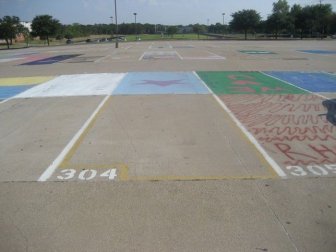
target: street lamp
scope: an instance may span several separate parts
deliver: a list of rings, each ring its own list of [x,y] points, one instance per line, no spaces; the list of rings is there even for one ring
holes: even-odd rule
[[[133,13],[133,14],[135,18],[135,30],[136,40],[137,38],[137,30],[136,21],[136,17],[137,13]]]
[[[109,17],[111,18],[111,41],[113,38],[113,16]]]
[[[225,13],[224,12],[222,13],[223,17],[223,35],[225,32],[225,22],[224,21]]]
[[[117,14],[117,4],[116,0],[114,0],[115,6],[115,17],[116,31],[116,41],[115,48],[118,48],[118,29]]]

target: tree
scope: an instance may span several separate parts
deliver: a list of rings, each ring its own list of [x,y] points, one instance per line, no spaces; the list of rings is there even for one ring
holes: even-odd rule
[[[334,13],[330,16],[329,20],[328,25],[329,23],[329,34],[336,34],[336,13]]]
[[[178,30],[176,26],[169,26],[167,30],[168,36],[169,34],[172,38],[178,31]]]
[[[250,9],[248,10],[244,10],[236,12],[231,15],[233,19],[230,23],[230,26],[233,30],[244,31],[245,36],[245,40],[247,40],[247,33],[249,30],[253,30],[257,27],[260,22],[261,18],[259,13],[258,13],[254,10]]]
[[[330,17],[331,17],[333,13],[332,10],[332,6],[329,4],[321,4],[315,6],[318,7],[318,29],[322,39],[329,28],[328,25],[329,27],[328,23],[330,22]]]
[[[268,27],[275,32],[275,36],[277,40],[279,32],[279,31],[289,26],[290,22],[289,15],[289,10],[290,8],[287,1],[285,0],[278,0],[277,2],[273,3],[273,13],[269,16],[267,20],[268,24]]]
[[[198,35],[198,39],[200,38],[200,34],[205,32],[206,28],[202,25],[198,24],[195,24],[193,27],[193,32],[197,33]]]
[[[15,39],[18,34],[22,31],[23,27],[20,23],[20,19],[18,17],[14,16],[6,16],[1,19],[0,20],[0,38],[1,38],[5,39],[7,46],[8,49],[11,47],[9,46],[13,44],[13,39]]]
[[[32,34],[35,36],[40,36],[41,39],[46,39],[49,47],[50,43],[49,40],[50,36],[56,35],[57,32],[61,25],[57,19],[53,19],[52,16],[48,15],[41,15],[35,17],[32,22]]]

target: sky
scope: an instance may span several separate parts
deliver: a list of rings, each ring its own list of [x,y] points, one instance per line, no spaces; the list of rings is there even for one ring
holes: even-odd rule
[[[118,18],[118,23],[134,23],[134,17],[133,13],[137,13],[137,22],[144,23],[171,25],[185,25],[198,23],[203,24],[208,24],[223,23],[223,12],[224,14],[224,22],[227,23],[231,20],[231,14],[242,9],[255,9],[265,20],[272,11],[272,3],[277,0],[177,0],[116,0],[117,4]],[[0,18],[6,15],[14,16],[18,16],[21,21],[30,21],[37,15],[49,14],[64,24],[81,23],[81,24],[110,23],[112,15],[114,18],[114,0],[0,0]],[[306,5],[319,4],[319,0],[287,0],[290,6],[296,3],[304,6]],[[336,0],[324,0],[321,2],[332,4],[334,12],[336,10]]]

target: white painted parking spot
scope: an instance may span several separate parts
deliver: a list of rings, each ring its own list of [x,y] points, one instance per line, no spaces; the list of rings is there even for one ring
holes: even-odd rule
[[[78,96],[104,95],[108,95],[111,94],[125,75],[124,73],[119,73],[115,74],[109,73],[104,73],[100,74],[92,74],[70,75],[66,75],[60,76],[52,80],[28,90],[15,97],[16,98],[25,98],[48,97]]]

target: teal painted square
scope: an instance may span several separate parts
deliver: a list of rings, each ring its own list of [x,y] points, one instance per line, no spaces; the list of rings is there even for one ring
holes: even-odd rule
[[[134,73],[128,73],[115,90],[114,89],[113,95],[144,95],[167,94],[209,94],[210,92],[200,79],[192,72],[136,72]]]

